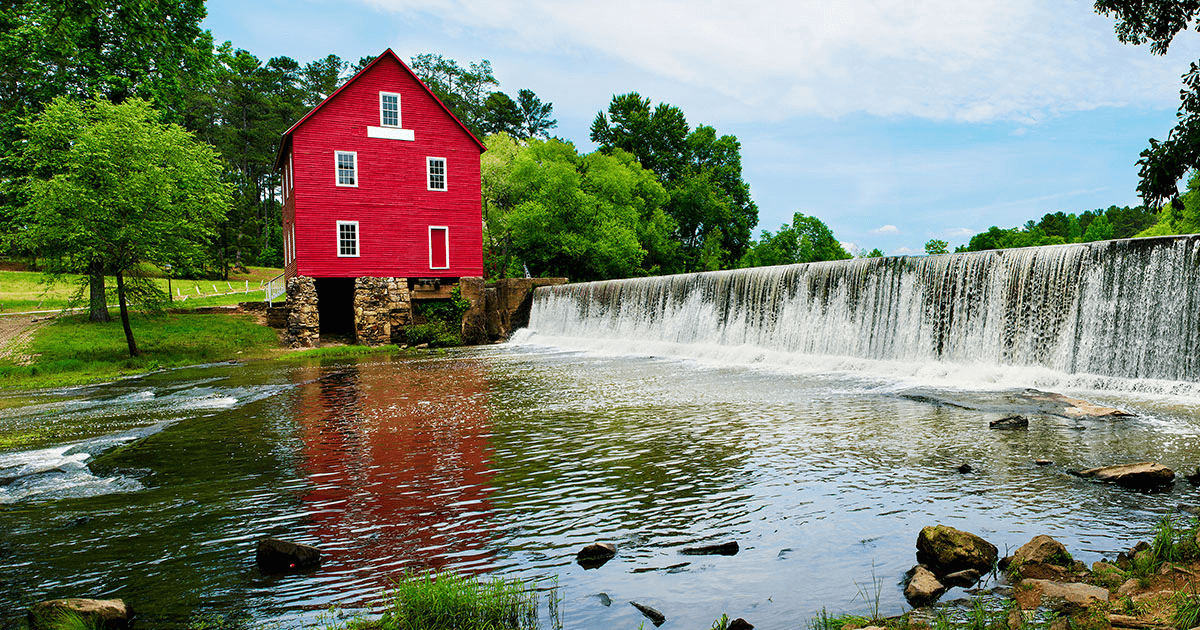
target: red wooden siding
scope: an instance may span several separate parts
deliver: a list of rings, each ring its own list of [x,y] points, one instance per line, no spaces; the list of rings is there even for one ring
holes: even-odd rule
[[[481,145],[459,124],[389,50],[293,128],[285,140],[279,163],[284,170],[292,163],[293,192],[285,202],[283,219],[285,239],[294,224],[294,263],[287,265],[288,274],[316,277],[457,277],[482,275],[482,229],[479,160]],[[379,92],[400,93],[402,128],[414,131],[414,141],[367,137],[367,126],[380,126]],[[337,257],[337,221],[358,221],[359,257]],[[357,153],[356,187],[336,186],[335,150]],[[446,159],[446,190],[428,190],[427,157]],[[431,268],[430,226],[444,227],[449,241],[441,253],[444,269]]]

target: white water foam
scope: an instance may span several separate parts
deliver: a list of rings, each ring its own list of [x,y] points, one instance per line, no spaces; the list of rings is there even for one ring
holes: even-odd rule
[[[1188,236],[982,252],[942,256],[866,259],[543,287],[536,292],[529,328],[513,335],[513,345],[542,345],[605,354],[679,357],[719,365],[768,366],[789,371],[859,375],[905,387],[917,384],[973,389],[1039,388],[1155,399],[1169,396],[1188,406],[1200,405],[1200,237]]]

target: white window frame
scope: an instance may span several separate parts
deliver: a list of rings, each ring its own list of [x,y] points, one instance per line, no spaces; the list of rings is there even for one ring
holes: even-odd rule
[[[428,226],[428,233],[429,257],[429,269],[450,269],[449,237],[449,230],[448,226]],[[444,240],[445,240],[444,247],[446,261],[446,265],[441,267],[434,267],[432,256],[433,250],[432,246],[433,238],[433,230],[443,230]]]
[[[361,251],[361,241],[358,221],[336,221],[337,227],[335,234],[335,250],[338,258],[347,257],[360,257]],[[342,226],[352,226],[354,231],[354,254],[343,253],[342,248]]]
[[[292,191],[294,188],[294,170],[293,155],[290,151],[288,157],[288,170],[287,168],[288,176],[288,196],[290,199]]]
[[[402,127],[402,118],[401,97],[400,93],[386,92],[379,92],[380,126],[386,128],[393,128],[397,129]],[[395,124],[389,124],[385,122],[384,111],[384,97],[394,96],[396,99],[396,120]]]
[[[335,151],[335,184],[339,187],[358,187],[359,180],[357,162],[357,152],[353,151]],[[353,183],[342,183],[341,170],[339,158],[346,155],[351,157],[353,165],[352,173]]]
[[[446,158],[440,157],[428,156],[426,161],[427,163],[427,190],[433,191],[444,192],[448,190],[448,171]],[[435,161],[440,161],[441,167],[441,181],[442,185],[439,189],[433,186],[433,166]]]

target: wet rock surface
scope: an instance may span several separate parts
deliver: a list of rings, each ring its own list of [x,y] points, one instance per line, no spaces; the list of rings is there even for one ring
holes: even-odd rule
[[[917,539],[917,560],[936,575],[943,576],[970,569],[983,574],[991,571],[997,560],[998,550],[995,546],[976,535],[943,525],[923,527]]]
[[[1174,483],[1175,475],[1174,471],[1161,464],[1154,462],[1141,462],[1136,463],[1108,466],[1083,470],[1076,473],[1080,477],[1093,478],[1099,481],[1114,483],[1121,486],[1137,489],[1145,489],[1165,487]]]
[[[92,627],[104,630],[123,630],[130,627],[132,619],[132,612],[122,599],[103,600],[74,598],[41,601],[30,607],[27,614],[27,622],[31,630],[48,630],[66,627],[62,620],[64,615],[75,615],[81,618]]]
[[[321,555],[320,550],[314,547],[273,538],[264,538],[259,540],[256,551],[256,564],[263,573],[272,574],[300,572],[318,567],[321,563]]]
[[[604,542],[598,542],[586,546],[579,551],[576,556],[576,562],[586,570],[591,569],[598,568],[606,563],[616,555],[617,551],[615,544]]]

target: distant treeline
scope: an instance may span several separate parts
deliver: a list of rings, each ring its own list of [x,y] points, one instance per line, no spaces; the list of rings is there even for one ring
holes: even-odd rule
[[[1005,229],[994,226],[972,237],[967,244],[956,248],[956,252],[1087,242],[1137,236],[1155,226],[1159,215],[1143,206],[1131,207],[1112,206],[1107,209],[1090,210],[1079,214],[1059,212],[1044,215],[1040,221],[1028,220],[1023,227]]]

